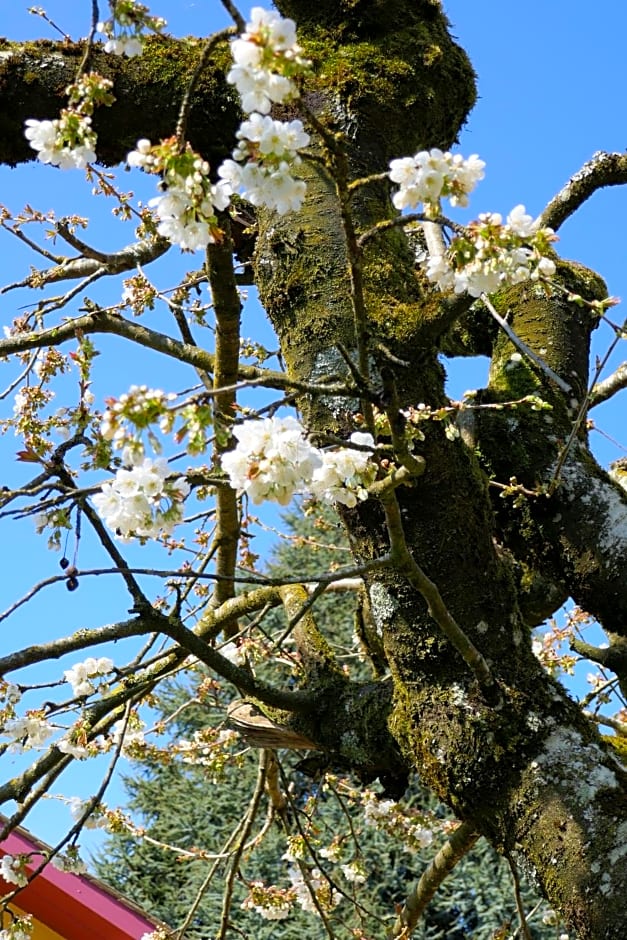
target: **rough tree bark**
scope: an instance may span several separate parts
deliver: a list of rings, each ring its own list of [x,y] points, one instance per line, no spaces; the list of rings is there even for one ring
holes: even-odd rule
[[[514,475],[527,489],[550,483],[587,386],[590,335],[595,323],[582,308],[537,286],[510,291],[494,301],[532,350],[549,350],[548,363],[573,388],[567,395],[525,362],[511,366],[512,345],[488,326],[477,330],[482,349],[492,352],[491,378],[482,401],[510,400],[532,392],[551,402],[550,424],[544,412],[491,412],[458,440],[449,441],[438,423],[427,429],[421,453],[427,463],[422,477],[398,491],[400,520],[411,555],[438,588],[450,613],[483,655],[497,683],[489,695],[436,624],[410,570],[372,572],[368,584],[370,604],[391,668],[391,679],[356,689],[312,654],[308,662],[312,705],[283,720],[343,765],[401,782],[406,770],[415,770],[455,812],[502,850],[520,859],[578,938],[623,940],[627,930],[627,776],[622,766],[559,685],[544,672],[531,651],[530,628],[569,595],[597,617],[618,642],[626,633],[627,498],[590,456],[583,423],[551,494],[520,501],[491,498],[486,474],[506,484]],[[382,171],[390,159],[423,148],[452,146],[475,100],[474,75],[465,54],[450,38],[440,5],[435,0],[281,1],[278,9],[296,20],[316,74],[305,98],[309,108],[343,135],[351,175]],[[304,165],[310,191],[303,212],[279,219],[260,216],[254,266],[262,300],[278,334],[289,375],[304,382],[347,373],[338,346],[355,351],[346,244],[334,185],[318,164]],[[368,242],[362,265],[372,380],[384,399],[392,388],[401,408],[423,402],[435,408],[446,401],[438,350],[455,346],[457,308],[423,284],[404,234],[396,228]],[[114,164],[142,136],[171,135],[174,121],[163,102],[175,102],[199,51],[191,44],[155,38],[142,60],[93,63],[114,79],[118,105],[97,115],[102,160]],[[26,117],[53,117],[77,61],[73,47],[40,42],[23,47],[5,44],[0,52],[0,161],[13,165],[31,157],[20,130]],[[197,89],[190,125],[191,142],[215,162],[229,151],[238,113],[220,75],[225,62],[221,52]],[[368,561],[389,550],[383,511],[369,503],[343,513],[356,559]],[[348,426],[345,401],[301,398],[300,404],[311,432],[342,432]],[[392,213],[389,199],[379,186],[355,197],[352,211],[361,232]],[[597,276],[567,263],[560,265],[560,283],[590,299],[602,297],[605,289]],[[537,578],[550,585],[539,605],[533,588]],[[468,443],[472,434],[481,460]]]

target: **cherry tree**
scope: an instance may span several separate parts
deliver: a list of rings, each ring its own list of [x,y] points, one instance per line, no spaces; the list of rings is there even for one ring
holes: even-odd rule
[[[602,362],[590,369],[591,332],[604,320],[617,343],[625,336],[601,276],[558,256],[555,232],[598,188],[627,182],[627,158],[599,153],[534,218],[519,204],[505,217],[488,211],[462,226],[454,211],[478,200],[485,162],[453,148],[476,97],[473,70],[436,0],[280,1],[275,12],[257,7],[247,17],[223,0],[233,24],[203,40],[170,38],[164,22],[136,0],[116,0],[105,13],[94,2],[88,39],[2,45],[0,59],[3,164],[38,161],[59,172],[85,174],[94,197],[109,200],[134,237],[106,252],[91,245],[84,218],[3,207],[1,227],[33,250],[31,271],[4,289],[26,291],[26,305],[6,328],[0,351],[13,369],[3,400],[12,402],[3,427],[18,436],[23,481],[2,494],[2,519],[28,515],[52,548],[63,548],[60,571],[37,583],[2,615],[7,624],[33,596],[62,582],[79,605],[84,582],[105,575],[119,581],[126,595],[115,623],[99,622],[64,636],[62,613],[52,616],[48,641],[18,647],[0,660],[3,747],[32,757],[23,771],[0,782],[2,801],[14,801],[4,832],[22,823],[69,765],[105,756],[109,767],[92,798],[74,804],[75,823],[48,859],[5,858],[1,874],[19,890],[46,862],[78,867],[77,839],[83,825],[133,825],[105,805],[106,788],[119,758],[149,747],[141,718],[163,680],[182,670],[197,678],[196,699],[218,702],[226,687],[232,699],[223,728],[170,746],[171,754],[219,765],[236,739],[260,750],[258,782],[231,854],[221,937],[227,933],[232,882],[254,831],[262,799],[285,825],[289,887],[251,882],[246,907],[271,920],[287,917],[295,903],[317,916],[330,937],[346,890],[368,878],[367,860],[317,843],[315,829],[290,829],[287,782],[277,773],[277,749],[319,752],[316,768],[372,823],[418,844],[440,839],[441,850],[400,911],[389,911],[389,936],[409,936],[438,884],[480,837],[530,874],[574,937],[624,938],[627,871],[624,750],[625,712],[601,716],[595,706],[625,682],[627,502],[618,467],[611,475],[597,463],[586,442],[588,412],[627,385],[624,367],[601,381]],[[347,534],[352,557],[329,569],[276,580],[265,575],[251,541],[258,511],[294,500],[333,506]],[[532,629],[554,616],[569,596],[577,604],[570,623],[596,619],[608,637],[601,649],[575,637],[573,649],[613,674],[582,703],[575,703],[559,681],[561,627],[534,643]],[[347,666],[316,620],[316,600],[333,591],[354,591],[357,610],[354,648],[371,670]],[[100,401],[92,388],[105,333],[142,353],[128,390]],[[440,354],[490,356],[489,385],[454,402],[445,393]],[[242,307],[253,284],[277,337],[277,366],[261,343],[241,337]],[[403,808],[402,795],[414,773],[453,811],[453,825]],[[155,388],[141,380],[142,361],[152,357],[188,370],[186,383]],[[181,250],[195,268],[166,291],[152,272]],[[58,407],[52,396],[70,369],[79,378],[73,400]],[[88,537],[97,542],[100,562],[90,570],[81,565],[81,545]],[[103,280],[118,284],[114,303],[97,300],[92,287]],[[28,670],[46,661],[56,673],[41,689]],[[153,191],[142,201],[123,187],[128,178]],[[283,610],[284,627],[266,627],[275,609]],[[166,313],[162,330],[150,321],[155,307]],[[337,863],[345,882],[319,862]],[[110,172],[123,163],[130,177]]]

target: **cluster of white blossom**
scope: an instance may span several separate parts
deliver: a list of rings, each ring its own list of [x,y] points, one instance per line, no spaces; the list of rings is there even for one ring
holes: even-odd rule
[[[77,697],[87,696],[95,692],[97,687],[100,687],[101,683],[94,683],[93,680],[110,673],[114,665],[113,660],[107,657],[101,657],[97,659],[89,656],[84,662],[79,662],[69,669],[64,671],[64,679],[72,685],[73,694]]]
[[[54,745],[59,751],[81,760],[107,752],[118,744],[124,734],[121,751],[123,756],[135,756],[145,745],[143,724],[137,716],[132,714],[128,723],[121,720],[113,724],[110,736],[100,735],[94,739],[89,739],[89,726],[82,717],[55,740]],[[30,710],[22,717],[11,717],[5,720],[0,727],[0,736],[10,739],[8,746],[8,751],[20,753],[32,749],[41,747],[55,734],[63,730],[60,725],[51,723],[46,717],[43,710]],[[71,670],[66,671],[65,676],[75,687],[77,695],[86,695],[95,690],[95,685],[87,679],[79,678],[85,673],[93,677],[109,672],[113,665],[112,661],[104,658],[91,661],[101,666],[99,672],[89,666],[89,660]]]
[[[434,836],[434,827],[424,824],[429,820],[419,814],[407,813],[397,802],[390,800],[378,800],[375,794],[371,791],[365,791],[362,795],[365,824],[384,831],[402,840],[407,850],[411,851],[429,846],[433,842]]]
[[[102,804],[98,804],[92,808],[89,816],[84,820],[83,824],[84,828],[89,829],[106,828],[107,824],[106,807]],[[67,800],[72,817],[75,822],[80,822],[91,803],[91,800],[78,797],[71,797]]]
[[[24,856],[13,856],[7,853],[0,861],[0,875],[5,882],[10,884],[14,884],[20,887],[26,886],[28,882],[28,876],[25,864],[26,860]]]
[[[127,157],[128,165],[160,176],[163,194],[148,202],[158,219],[157,232],[170,242],[190,251],[201,249],[214,242],[219,233],[216,211],[225,211],[234,193],[239,192],[253,204],[269,206],[281,214],[300,208],[305,194],[305,183],[291,175],[291,168],[301,160],[297,152],[310,142],[300,121],[282,122],[272,120],[268,115],[273,102],[283,102],[299,95],[294,79],[309,66],[301,57],[295,34],[295,23],[274,12],[255,7],[244,32],[231,46],[234,64],[226,78],[241,93],[243,110],[250,116],[242,124],[237,135],[239,142],[232,159],[226,160],[218,170],[219,182],[211,183],[209,164],[188,146],[183,151],[176,137],[154,145],[147,139],[141,139]]]
[[[157,226],[157,232],[172,243],[191,251],[203,248],[214,242],[217,228],[216,210],[221,211],[228,207],[232,191],[226,180],[212,184],[209,176],[210,170],[209,164],[188,145],[183,151],[175,137],[154,145],[147,139],[141,139],[127,157],[128,165],[160,176],[163,194],[150,200],[149,204],[154,210],[159,222]]]
[[[233,192],[239,192],[254,205],[264,205],[275,210],[280,214],[299,210],[306,194],[306,182],[291,175],[291,168],[301,162],[298,150],[308,145],[310,139],[300,120],[282,122],[254,112],[248,120],[243,122],[237,134],[239,144],[233,154],[235,160],[225,160],[217,172]]]
[[[172,752],[180,756],[183,762],[195,765],[201,765],[213,770],[223,759],[224,747],[238,737],[236,732],[226,729],[219,730],[209,727],[195,732],[192,740],[180,739],[172,746]]]
[[[358,884],[362,884],[366,882],[367,878],[367,872],[364,864],[361,859],[356,859],[348,863],[341,865],[341,870],[346,880],[351,883]]]
[[[86,730],[82,722],[79,722],[54,744],[60,752],[71,756],[79,760],[83,760],[96,755],[99,753],[99,741],[88,741]]]
[[[374,442],[372,437],[369,433],[356,432],[350,435],[350,442],[357,447],[368,448],[362,451],[351,448],[342,448],[321,452],[322,463],[315,471],[309,486],[309,492],[318,499],[342,504],[353,508],[357,502],[368,498],[367,487],[374,479],[376,468],[371,459]]]
[[[137,755],[146,745],[143,722],[136,713],[132,713],[127,723],[123,718],[113,724],[111,731],[111,736],[110,740],[113,745],[117,746],[122,742],[121,754],[125,757],[129,758]]]
[[[301,868],[296,865],[289,865],[288,873],[297,902],[302,910],[319,916],[319,907],[327,911],[337,906],[343,899],[343,895],[334,889],[318,868],[309,869],[306,879]]]
[[[173,934],[166,928],[162,927],[158,927],[157,929],[148,933],[143,934],[140,940],[171,940]]]
[[[58,870],[64,872],[68,872],[79,875],[83,874],[87,871],[87,867],[84,861],[80,858],[77,848],[73,846],[69,846],[65,853],[60,853],[54,856],[51,861],[52,866]]]
[[[96,30],[107,38],[104,47],[105,52],[121,56],[125,55],[130,58],[141,54],[143,50],[143,38],[142,31],[146,29],[155,32],[161,32],[167,24],[163,18],[150,15],[148,7],[134,0],[118,0],[110,4],[112,11],[112,16],[105,21],[98,22]]]
[[[138,432],[150,427],[153,422],[161,420],[166,415],[171,404],[176,398],[175,393],[169,393],[143,385],[132,385],[127,392],[121,394],[118,399],[106,399],[107,408],[102,417],[100,432],[103,438],[113,442],[114,447],[122,448],[128,446],[134,449],[129,442],[135,440],[134,433],[129,432],[128,425]]]
[[[429,213],[435,215],[439,214],[439,202],[442,197],[448,198],[452,206],[467,206],[469,194],[484,176],[485,163],[474,154],[465,160],[461,155],[455,155],[435,148],[429,151],[421,151],[410,157],[391,160],[389,176],[390,180],[399,185],[399,190],[393,195],[393,203],[397,209],[415,208],[424,203]]]
[[[0,940],[31,940],[33,932],[33,923],[31,915],[22,915],[12,920],[9,926],[0,930]]]
[[[540,227],[539,221],[526,213],[524,206],[518,205],[509,214],[504,224],[500,213],[487,213],[480,215],[478,221],[470,223],[467,235],[460,235],[454,239],[446,252],[431,255],[425,264],[426,276],[443,291],[452,290],[457,294],[467,292],[470,296],[479,297],[484,293],[488,294],[504,286],[542,278],[549,278],[556,272],[555,263],[545,255],[555,237],[551,229]]]
[[[67,87],[68,107],[62,110],[60,117],[52,120],[42,120],[30,119],[26,120],[25,136],[35,151],[40,162],[58,166],[63,169],[77,168],[83,169],[97,158],[95,150],[97,137],[91,126],[92,115],[95,107],[102,104],[109,105],[115,100],[111,94],[112,82],[96,73],[89,73],[80,77],[77,82]]]
[[[238,442],[235,448],[222,456],[222,466],[234,488],[248,495],[256,505],[267,499],[286,506],[296,494],[306,492],[320,498],[355,506],[358,500],[367,498],[366,486],[374,479],[375,466],[369,460],[375,443],[370,435],[357,432],[351,435],[351,443],[357,447],[369,449],[340,448],[334,451],[323,451],[315,447],[306,439],[303,427],[297,419],[289,417],[246,421],[232,430]]]
[[[80,117],[70,112],[64,111],[59,119],[49,120],[27,119],[26,124],[25,136],[34,150],[38,151],[37,156],[40,162],[58,166],[62,169],[78,168],[83,169],[96,159],[95,145],[96,136],[91,127],[91,119],[88,115]]]
[[[122,541],[136,536],[142,539],[155,537],[161,533],[169,534],[175,525],[181,521],[183,513],[183,502],[189,492],[189,485],[183,477],[170,480],[167,460],[141,457],[130,469],[122,468],[117,471],[113,481],[103,484],[100,492],[93,497],[93,503],[106,524]]]
[[[249,882],[249,894],[241,904],[242,909],[253,911],[266,920],[282,920],[290,915],[295,894],[289,890],[281,889],[275,886],[267,885],[260,881]]]
[[[3,679],[0,679],[0,701],[5,702],[10,706],[17,704],[20,701],[22,694],[19,687],[15,684]]]
[[[242,35],[231,43],[231,51],[234,65],[227,75],[227,81],[235,86],[241,98],[243,110],[247,113],[269,114],[273,103],[281,103],[298,97],[298,90],[292,77],[301,73],[310,64],[300,57],[301,50],[296,41],[296,27],[293,20],[281,17],[276,11],[267,11],[260,7],[255,7],[251,10],[250,19]]]
[[[293,21],[274,12],[254,7],[244,33],[230,44],[234,65],[227,75],[227,81],[235,85],[240,95],[243,110],[250,117],[242,123],[237,135],[239,142],[231,160],[226,160],[218,170],[219,175],[233,192],[239,192],[254,205],[263,205],[282,214],[299,209],[305,197],[306,183],[292,175],[292,168],[300,163],[298,151],[307,146],[310,139],[299,120],[284,122],[273,120],[269,115],[273,103],[280,103],[297,98],[299,94],[294,78],[306,71],[310,64],[300,56],[301,50],[296,41],[296,27]]]
[[[236,447],[222,456],[222,467],[227,474],[233,487],[248,494],[254,503],[258,504],[266,500],[276,501],[281,505],[287,505],[295,494],[302,491],[303,487],[312,479],[314,472],[321,464],[320,452],[306,440],[302,425],[293,417],[245,421],[232,430],[238,442]]]
[[[9,750],[18,753],[35,748],[41,747],[50,736],[54,733],[54,729],[40,711],[30,711],[24,717],[11,718],[4,722],[0,731],[1,736],[10,738]]]

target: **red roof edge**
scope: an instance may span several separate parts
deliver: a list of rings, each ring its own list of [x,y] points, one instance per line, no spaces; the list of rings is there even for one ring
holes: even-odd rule
[[[142,912],[139,907],[93,877],[60,871],[50,864],[19,893],[14,900],[16,905],[68,940],[140,940],[143,934],[153,932],[162,923]],[[28,871],[40,866],[42,854],[50,848],[19,827],[0,844],[0,856],[35,853],[33,860],[26,865]],[[0,876],[0,894],[15,890],[15,884],[7,884]]]

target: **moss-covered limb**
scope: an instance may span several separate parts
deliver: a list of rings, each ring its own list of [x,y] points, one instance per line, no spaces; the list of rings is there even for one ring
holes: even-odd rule
[[[417,925],[425,909],[442,884],[458,863],[470,850],[480,836],[469,823],[462,823],[453,833],[436,855],[407,898],[388,936],[400,940],[410,937]]]
[[[460,310],[460,315],[452,318],[450,325],[442,334],[438,342],[440,350],[448,357],[491,356],[495,340],[498,334],[498,325],[493,319],[486,317],[480,301],[476,301],[468,309]]]
[[[626,774],[575,706],[530,657],[519,664],[517,687],[504,690],[504,703],[499,710],[485,708],[478,697],[459,679],[419,688],[413,675],[404,668],[405,683],[396,682],[395,707],[389,724],[406,758],[418,769],[423,779],[451,804],[455,812],[502,850],[513,851],[527,859],[527,870],[539,880],[552,904],[560,909],[579,938],[620,937],[619,924],[625,925],[622,897],[627,877],[624,843],[627,830]],[[606,897],[607,910],[600,902],[608,855],[612,857],[612,897]],[[492,655],[497,655],[495,643],[487,639]]]
[[[533,568],[517,559],[512,559],[512,564],[517,587],[518,600],[522,618],[527,625],[532,628],[539,626],[555,614],[568,600],[569,592],[563,581],[554,581],[549,578],[547,573]]]
[[[380,172],[392,157],[423,147],[452,145],[474,100],[474,77],[465,54],[450,40],[440,8],[429,3],[396,3],[393,16],[388,5],[372,1],[361,3],[359,13],[340,4],[315,6],[287,3],[280,8],[300,24],[299,38],[314,63],[314,74],[306,89],[307,108],[343,135],[352,175],[361,177]],[[290,371],[309,376],[347,371],[337,352],[338,342],[348,349],[356,349],[349,283],[346,277],[348,256],[333,184],[319,164],[303,166],[309,196],[298,218],[262,219],[256,259],[256,272],[262,300],[280,336]],[[421,345],[430,316],[440,324],[442,309],[435,301],[417,316],[417,305],[424,300],[424,291],[415,273],[413,254],[402,231],[391,230],[366,247],[359,273],[363,280],[363,299],[368,315],[370,336],[385,343],[400,357],[412,345]],[[386,185],[382,183],[363,188],[353,195],[352,211],[360,232],[392,216]],[[380,101],[386,101],[385,121],[381,121]],[[336,426],[342,427],[342,415],[336,414]],[[450,88],[457,89],[452,102]]]
[[[490,396],[503,400],[521,397],[517,392],[544,395],[563,424],[571,420],[572,397],[582,404],[588,391],[589,357],[591,332],[598,326],[598,315],[587,306],[581,306],[569,300],[568,293],[581,296],[588,300],[604,300],[607,296],[607,289],[600,276],[578,264],[557,260],[558,287],[554,288],[544,285],[530,283],[503,291],[493,298],[494,305],[520,339],[547,363],[548,367],[572,386],[572,396],[565,398],[556,394],[544,380],[540,369],[524,360],[517,365],[511,356],[517,351],[506,336],[500,335],[494,349],[490,375]]]
[[[296,584],[282,586],[279,591],[288,623],[295,624],[291,632],[302,661],[304,675],[307,682],[316,681],[316,676],[326,676],[339,674],[340,670],[330,646],[317,628],[309,603],[310,596],[304,586]]]
[[[541,225],[550,227],[556,230],[589,198],[598,190],[607,186],[627,184],[627,156],[622,153],[597,152],[567,183],[546,207],[540,217]]]
[[[571,393],[572,389],[568,381],[552,369],[541,355],[537,353],[520,338],[512,328],[506,319],[500,315],[491,302],[487,295],[482,295],[483,302],[486,308],[513,345],[535,369],[542,373],[565,394]]]
[[[627,563],[627,498],[624,491],[610,479],[588,451],[584,428],[566,453],[564,446],[587,391],[590,335],[597,322],[589,309],[569,302],[561,292],[528,286],[501,294],[496,301],[502,314],[508,313],[511,326],[560,376],[567,377],[575,393],[565,396],[533,364],[514,355],[515,349],[506,336],[498,336],[492,360],[489,386],[482,401],[510,400],[525,394],[537,394],[551,406],[550,412],[521,408],[514,412],[482,411],[477,413],[477,446],[487,468],[498,481],[507,482],[514,473],[519,484],[538,491],[537,498],[517,499],[495,493],[493,502],[502,541],[515,558],[573,596],[582,607],[595,615],[607,629],[623,636],[627,631],[627,589],[623,578]],[[604,299],[604,284],[594,275],[576,266],[560,264],[559,271],[570,291],[592,299]],[[552,483],[559,461],[563,460],[557,483],[550,497],[541,494]]]
[[[202,41],[190,39],[179,40],[156,36],[147,38],[143,55],[132,59],[105,54],[97,45],[90,53],[90,68],[113,81],[116,101],[112,107],[97,108],[93,124],[98,136],[98,160],[105,165],[119,164],[142,136],[152,140],[170,137],[175,133],[181,104],[202,50]],[[0,40],[0,163],[13,165],[34,159],[35,153],[24,138],[24,123],[28,118],[54,119],[65,104],[65,87],[73,81],[83,54],[83,43],[41,41],[16,43]],[[187,131],[189,141],[213,166],[230,153],[240,116],[234,94],[224,80],[229,60],[228,45],[222,44],[211,57],[211,61],[201,74],[191,95]]]
[[[213,373],[215,442],[214,449],[214,461],[218,467],[220,455],[231,446],[229,439],[229,428],[234,418],[235,390],[239,371],[241,302],[235,279],[233,264],[233,247],[228,216],[221,220],[224,234],[221,241],[207,248],[207,271],[212,294],[212,300],[215,317],[215,368]],[[214,589],[213,601],[217,607],[234,594],[235,588],[233,578],[237,561],[240,524],[238,499],[235,490],[227,486],[221,486],[216,491],[216,528],[214,542],[216,553],[216,574],[219,576]],[[238,633],[237,623],[226,626],[226,636]]]
[[[398,746],[387,725],[392,709],[392,684],[390,680],[361,683],[349,682],[344,675],[327,676],[318,678],[318,684],[311,696],[316,699],[311,708],[293,712],[269,705],[252,696],[245,700],[248,708],[240,713],[242,734],[249,736],[252,744],[259,747],[315,748],[326,754],[326,765],[358,775],[366,784],[377,777],[399,799],[407,787],[407,777],[412,767],[401,754]]]
[[[386,524],[390,542],[391,559],[396,569],[405,576],[426,602],[429,614],[458,653],[474,676],[480,689],[487,700],[495,704],[501,699],[494,677],[484,657],[461,628],[446,606],[436,584],[430,579],[416,562],[409,549],[405,537],[399,504],[393,492],[384,494],[382,499],[386,516]]]
[[[283,14],[292,17],[299,25],[299,37],[315,66],[314,87],[317,94],[325,97],[333,114],[345,120],[352,140],[359,140],[360,155],[379,154],[378,166],[364,163],[363,176],[383,170],[389,159],[434,146],[448,148],[455,140],[475,100],[474,73],[465,52],[453,41],[448,31],[448,22],[439,4],[426,0],[358,0],[328,0],[314,5],[304,0],[281,0],[277,5]],[[381,102],[385,102],[386,121],[381,120]]]
[[[625,934],[624,898],[627,887],[627,861],[625,847],[627,836],[627,809],[625,795],[625,770],[618,760],[604,753],[598,742],[589,740],[586,735],[557,723],[540,752],[520,776],[520,782],[511,795],[512,814],[508,845],[522,868],[530,875],[563,916],[570,930],[581,940],[620,940]]]

